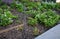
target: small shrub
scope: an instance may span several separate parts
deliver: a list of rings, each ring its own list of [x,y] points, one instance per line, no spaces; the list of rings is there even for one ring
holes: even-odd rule
[[[17,11],[22,12],[23,12],[24,8],[23,4],[21,3],[13,3],[10,5],[13,9],[14,7]]]
[[[11,9],[12,8],[16,8],[16,3],[14,2],[10,4]]]
[[[7,10],[3,10],[5,11],[2,13],[0,13],[0,26],[6,26],[12,23],[13,22],[13,18],[15,18],[15,16],[11,14],[11,12]]]
[[[17,5],[16,3],[16,7],[19,12],[23,12],[24,8],[24,7],[22,3],[18,3]]]
[[[33,26],[37,24],[37,19],[32,18],[30,17],[28,21],[28,24]]]
[[[2,9],[7,9],[9,7],[5,4],[0,6]]]
[[[41,14],[36,15],[37,18],[43,23],[44,23],[46,27],[51,27],[56,24],[59,20],[59,15],[58,15],[54,12],[50,10],[50,11],[45,12]]]
[[[23,3],[25,2],[29,2],[31,0],[17,0]]]
[[[42,12],[34,10],[28,10],[30,11],[26,11],[25,13],[31,15],[32,19],[33,18],[37,15],[35,14],[38,14]]]
[[[1,7],[0,9],[0,13],[3,13],[3,9]]]
[[[45,2],[41,3],[41,6],[43,6],[43,8],[48,9],[54,9],[56,4],[56,3],[51,2],[47,3],[49,2]]]
[[[0,0],[0,5],[2,5],[3,4],[2,0]]]
[[[55,8],[55,9],[59,10],[57,9],[60,9],[60,3],[56,3]]]
[[[25,2],[24,5],[27,9],[28,10],[37,10],[37,9],[41,3],[39,2]]]

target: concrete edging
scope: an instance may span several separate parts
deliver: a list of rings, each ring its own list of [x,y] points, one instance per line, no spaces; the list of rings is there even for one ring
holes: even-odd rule
[[[57,25],[46,32],[39,36],[34,39],[60,39],[60,24]]]

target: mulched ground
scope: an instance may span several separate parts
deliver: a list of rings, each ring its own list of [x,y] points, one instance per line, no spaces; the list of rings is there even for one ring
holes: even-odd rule
[[[0,30],[4,30],[8,28],[9,28],[22,24],[24,24],[23,29],[24,30],[17,30],[17,28],[15,29],[9,30],[11,31],[5,32],[0,34],[0,39],[33,39],[37,36],[33,35],[33,27],[28,25],[27,23],[27,19],[28,15],[23,13],[18,12],[15,10],[11,10],[12,14],[17,15],[18,15],[18,17],[19,23],[16,22],[16,19],[14,19],[14,22],[6,27],[1,27],[0,25]],[[47,28],[43,26],[45,25],[43,25],[39,24],[38,23],[36,27],[39,29],[39,35],[45,32],[46,30],[47,32]],[[60,11],[56,11],[58,12],[59,15],[60,13],[59,14]]]
[[[11,14],[18,15],[18,19],[20,23],[17,23],[15,19],[14,22],[6,27],[0,27],[0,30],[5,30],[5,29],[13,27],[19,25],[23,23],[24,24],[22,32],[21,30],[14,29],[9,31],[10,32],[5,32],[0,34],[0,39],[34,39],[36,36],[33,35],[33,27],[28,25],[27,22],[27,17],[29,16],[23,13],[20,13],[15,10],[10,11],[13,13]],[[43,25],[37,24],[37,26],[36,26],[39,30],[40,34],[39,35],[42,33],[46,31],[46,29]]]

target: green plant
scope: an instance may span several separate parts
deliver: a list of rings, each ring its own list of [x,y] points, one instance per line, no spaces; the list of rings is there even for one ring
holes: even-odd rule
[[[2,3],[2,1],[0,0],[0,6]]]
[[[0,6],[2,9],[7,9],[9,7],[5,4]]]
[[[29,17],[28,24],[33,26],[37,24],[37,19],[36,19]]]
[[[35,35],[35,36],[39,34],[39,29],[36,27],[34,27],[33,31],[33,35]]]
[[[16,2],[13,3],[10,5],[11,7],[16,9],[17,11],[22,12],[23,12],[24,8],[24,7],[22,3],[14,3]]]
[[[27,14],[29,14],[33,19],[36,15],[37,14],[42,13],[39,11],[34,10],[30,10],[28,11],[24,12]]]
[[[19,12],[23,12],[24,8],[24,7],[22,3],[18,3],[17,5],[16,3],[16,7]]]
[[[41,6],[43,5],[39,2],[37,2],[35,8],[39,11],[44,11],[45,10],[44,6]]]
[[[3,0],[0,0],[0,6],[4,4],[2,1]]]
[[[42,1],[41,6],[43,6],[43,8],[48,9],[54,9],[56,4],[57,3],[49,2],[43,2]]]
[[[23,3],[25,2],[29,2],[31,0],[17,0]]]
[[[11,12],[7,10],[3,10],[5,11],[2,13],[0,13],[0,26],[6,26],[12,23],[13,22],[13,18],[15,18],[15,16],[11,14]]]
[[[59,10],[57,9],[60,9],[60,3],[56,3],[55,8],[55,9]]]
[[[0,13],[3,13],[3,9],[1,7],[0,9]]]
[[[29,2],[24,4],[28,10],[34,10],[35,9],[36,11],[37,4],[36,6],[36,2]]]
[[[24,5],[27,9],[28,10],[37,10],[37,8],[41,6],[41,3],[39,2],[27,2],[23,3]]]
[[[10,4],[11,9],[12,8],[16,8],[16,3],[14,2]]]
[[[37,18],[43,23],[44,23],[46,27],[51,27],[56,24],[59,20],[59,15],[57,15],[54,11],[50,10],[41,14],[37,14],[36,17]]]

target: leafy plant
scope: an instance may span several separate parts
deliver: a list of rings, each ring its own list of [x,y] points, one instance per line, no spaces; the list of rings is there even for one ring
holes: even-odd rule
[[[11,9],[12,8],[16,8],[16,3],[14,2],[10,4]]]
[[[0,9],[0,13],[3,13],[3,9],[1,7]]]
[[[5,4],[0,6],[2,9],[7,9],[9,7]]]
[[[36,2],[29,2],[24,4],[27,8],[29,10],[34,10],[35,9],[36,11],[37,4],[36,6]]]
[[[7,10],[3,10],[5,11],[2,13],[0,13],[0,26],[6,26],[12,23],[13,22],[13,18],[15,18],[15,16],[11,14],[11,12]]]
[[[31,0],[17,0],[23,3],[25,2],[29,2]]]
[[[29,14],[33,19],[36,15],[37,14],[42,13],[39,11],[34,10],[30,10],[28,11],[24,12],[27,14]]]
[[[56,3],[55,8],[55,9],[59,10],[57,9],[60,9],[60,3]]]
[[[48,11],[41,14],[37,14],[36,17],[37,18],[43,23],[44,23],[46,27],[51,27],[56,24],[59,20],[59,15],[58,15],[54,12],[51,10]]]
[[[37,10],[38,6],[39,8],[41,4],[40,2],[25,2],[24,5],[27,9],[28,10]]]
[[[18,3],[17,5],[16,3],[16,7],[19,12],[23,12],[24,8],[24,7],[22,3]]]
[[[28,24],[33,26],[37,24],[37,19],[36,19],[29,17]]]
[[[0,6],[2,4],[2,0],[0,0]]]
[[[13,3],[10,5],[11,7],[16,9],[17,11],[22,12],[23,12],[24,8],[24,7],[22,3],[14,3],[16,2]]]
[[[42,8],[49,9],[54,9],[56,4],[57,3],[49,2],[43,2],[40,4],[44,7]]]

